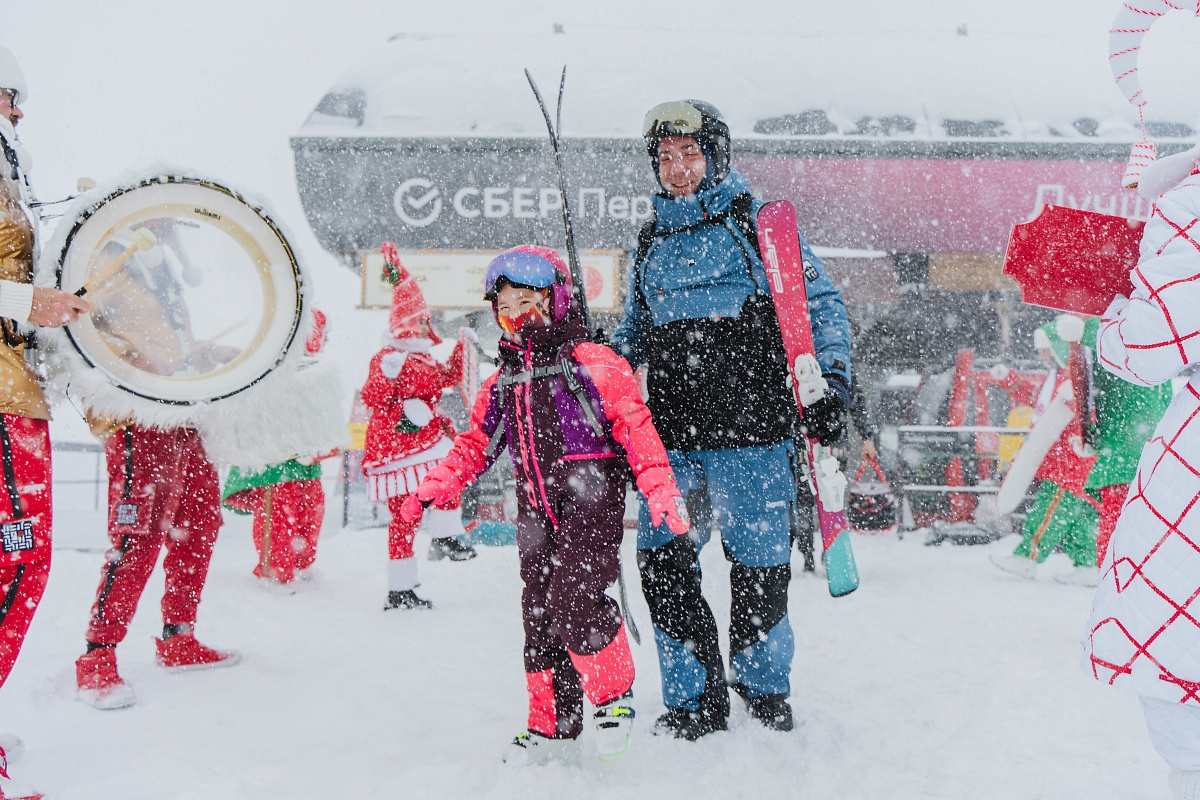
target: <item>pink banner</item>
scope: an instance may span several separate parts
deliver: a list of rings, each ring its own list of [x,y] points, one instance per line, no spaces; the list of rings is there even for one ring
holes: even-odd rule
[[[795,204],[803,231],[811,244],[826,247],[862,248],[915,253],[948,252],[1003,253],[1013,225],[1031,219],[1044,203],[1145,219],[1150,205],[1134,192],[1119,188],[1124,162],[1100,161],[804,158],[737,158],[735,167],[748,178],[757,196],[765,200],[788,199]]]

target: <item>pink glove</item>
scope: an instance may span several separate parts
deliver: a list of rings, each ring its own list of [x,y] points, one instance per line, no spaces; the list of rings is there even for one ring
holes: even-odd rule
[[[422,502],[414,492],[408,496],[401,506],[400,514],[403,519],[408,522],[417,522],[422,518],[424,508]]]
[[[422,505],[432,505],[438,508],[444,508],[456,506],[465,488],[465,483],[457,473],[451,468],[443,464],[429,471],[425,476],[414,495]]]
[[[652,524],[657,527],[666,519],[667,526],[676,535],[686,534],[691,526],[685,501],[675,484],[672,471],[665,467],[656,467],[645,470],[637,480],[638,487],[646,498],[651,517]]]

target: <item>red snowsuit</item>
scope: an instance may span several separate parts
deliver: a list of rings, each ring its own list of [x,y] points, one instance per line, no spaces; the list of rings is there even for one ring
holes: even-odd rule
[[[193,625],[213,549],[221,523],[219,482],[216,470],[207,457],[197,430],[189,428],[162,430],[132,424],[114,431],[107,439],[105,449],[109,480],[109,535],[112,548],[107,553],[87,635],[88,643],[115,644],[122,641],[136,610],[137,604],[164,544],[167,552],[164,564],[166,590],[161,603],[164,625]]]
[[[226,498],[225,503],[228,507],[253,514],[252,536],[260,560],[252,572],[257,577],[269,577],[282,583],[289,583],[294,580],[296,571],[308,569],[315,561],[319,536],[325,509],[325,495],[319,479],[287,481],[248,489]]]
[[[622,537],[626,480],[631,468],[640,488],[674,481],[665,450],[627,362],[605,346],[587,342],[587,329],[571,319],[531,332],[524,347],[501,341],[502,370],[485,382],[474,404],[469,430],[457,437],[452,451],[431,478],[466,485],[491,465],[502,446],[509,447],[518,481],[518,541],[524,590],[522,596],[525,636],[525,666],[529,699],[528,729],[548,737],[575,738],[582,730],[582,695],[598,706],[622,695],[633,685],[634,666],[618,605],[604,591],[616,581]],[[579,397],[584,395],[602,431],[598,436]],[[565,363],[581,387],[577,395],[561,370]]]
[[[0,503],[0,686],[5,682],[14,664],[36,608],[45,589],[50,569],[52,516],[50,444],[47,421],[4,413],[0,418],[0,445],[5,451],[4,478],[5,494]]]
[[[452,422],[434,410],[444,391],[461,381],[463,350],[460,342],[444,367],[425,352],[413,352],[385,346],[370,361],[368,378],[361,391],[361,400],[373,413],[367,427],[363,468],[367,478],[369,499],[386,500],[392,517],[389,527],[389,558],[394,561],[413,557],[413,541],[419,522],[407,522],[400,513],[400,508],[407,495],[416,489],[422,477],[440,462],[440,455],[422,459],[420,455],[434,449],[445,438],[453,439],[455,432]],[[404,407],[409,400],[422,401],[433,416],[426,424],[417,425],[406,418]],[[404,363],[394,378],[385,376],[381,363],[390,356],[391,363],[402,358]],[[390,466],[404,464],[400,469],[387,470]],[[408,433],[402,429],[417,427]]]

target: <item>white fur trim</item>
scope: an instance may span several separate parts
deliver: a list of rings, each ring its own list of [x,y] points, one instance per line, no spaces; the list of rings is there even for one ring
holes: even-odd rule
[[[388,591],[409,591],[419,586],[418,577],[418,570],[416,556],[403,559],[392,559],[388,561]]]
[[[395,351],[384,354],[380,361],[380,372],[389,380],[395,380],[402,370],[408,354],[404,352]]]
[[[245,469],[257,469],[295,457],[317,455],[349,444],[349,435],[343,403],[345,398],[339,374],[330,363],[314,362],[300,368],[278,368],[254,387],[224,401],[211,404],[198,426],[210,458],[218,465],[235,465]]]

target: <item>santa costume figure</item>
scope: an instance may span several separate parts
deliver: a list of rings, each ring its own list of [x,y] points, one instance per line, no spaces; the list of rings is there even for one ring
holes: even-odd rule
[[[436,361],[429,351],[442,341],[433,330],[431,313],[415,280],[402,265],[394,243],[383,242],[384,275],[394,287],[384,347],[371,359],[367,381],[361,391],[361,400],[373,412],[367,428],[363,469],[366,475],[368,500],[387,503],[392,517],[389,527],[388,600],[385,609],[432,608],[431,603],[414,594],[419,582],[413,543],[420,520],[406,521],[400,511],[406,497],[417,489],[422,477],[450,452],[455,431],[450,420],[435,409],[444,391],[461,381],[463,354],[461,341],[445,365]],[[456,538],[464,533],[459,504],[429,510],[424,522],[433,539],[429,557],[464,560],[475,557],[475,550],[460,543]]]
[[[253,514],[253,538],[259,559],[253,571],[256,576],[266,581],[288,584],[301,572],[310,568],[316,557],[317,543],[324,515],[325,498],[321,480],[321,460],[336,454],[336,450],[326,453],[299,457],[258,470],[231,469],[223,494],[223,505],[236,513]],[[318,309],[312,309],[313,326],[305,345],[310,364],[322,348],[327,332],[327,317]],[[301,361],[301,370],[308,365]]]
[[[1060,325],[1056,322],[1043,325],[1035,331],[1035,345],[1051,370],[1041,391],[1034,412],[1035,424],[1057,396],[1065,395],[1072,415],[1057,441],[1044,458],[1035,475],[1039,485],[1032,505],[1024,521],[1021,542],[1010,556],[993,555],[990,560],[999,568],[1027,579],[1033,579],[1037,564],[1043,563],[1059,545],[1077,568],[1067,576],[1057,576],[1056,581],[1094,586],[1096,578],[1096,538],[1099,502],[1084,488],[1097,454],[1084,446],[1083,430],[1072,392],[1069,361],[1072,357],[1068,341],[1059,334]],[[1077,318],[1070,317],[1074,322],[1082,324]]]

